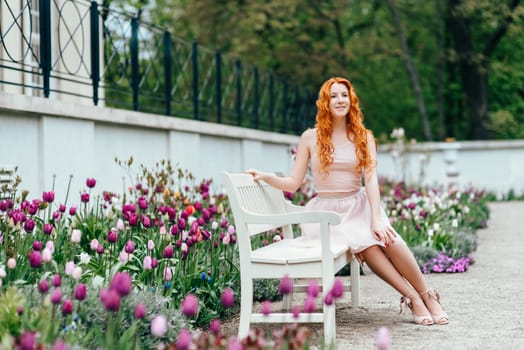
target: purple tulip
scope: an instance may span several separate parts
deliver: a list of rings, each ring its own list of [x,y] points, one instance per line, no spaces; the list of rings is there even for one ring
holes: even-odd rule
[[[36,340],[37,336],[36,332],[26,331],[20,335],[19,340],[19,346],[21,350],[29,350],[36,349],[37,344]]]
[[[181,230],[185,229],[186,225],[186,222],[184,218],[179,218],[177,224],[178,228]]]
[[[24,226],[24,230],[27,232],[32,232],[35,226],[35,223],[33,219],[29,218],[25,221]]]
[[[53,229],[54,229],[53,224],[48,223],[43,225],[43,230],[45,234],[50,235],[52,233]]]
[[[138,215],[131,213],[128,216],[128,221],[131,227],[132,226],[137,226],[138,222]]]
[[[328,292],[324,298],[324,304],[328,305],[328,306],[333,304],[334,298],[331,292]]]
[[[40,241],[34,241],[33,244],[33,249],[37,251],[40,251],[42,248],[42,242]]]
[[[182,304],[182,313],[186,316],[191,317],[196,315],[198,311],[198,306],[199,306],[198,302],[198,298],[193,294],[189,294],[183,299]]]
[[[110,232],[109,230],[108,236],[108,240],[110,243],[114,243],[117,242],[118,238],[118,236],[116,232],[112,230]]]
[[[102,289],[100,292],[100,299],[104,306],[107,311],[111,311],[115,312],[119,310],[120,306],[120,301],[121,297],[117,291],[113,290]]]
[[[131,290],[132,286],[132,281],[130,276],[128,272],[117,272],[113,277],[113,278],[110,284],[110,289],[113,290],[117,291],[120,296],[125,296],[129,294]]]
[[[68,300],[65,300],[62,306],[62,312],[64,315],[68,315],[72,314],[73,310],[73,304],[71,300],[70,299],[66,299]]]
[[[166,246],[163,251],[163,257],[168,259],[172,258],[174,254],[174,250],[172,245],[170,244]]]
[[[47,192],[43,192],[42,197],[43,201],[44,201],[48,203],[52,203],[54,201],[55,195],[54,191],[51,191]]]
[[[158,265],[158,259],[155,257],[154,257],[151,262],[151,265],[153,269],[157,267]]]
[[[81,301],[85,299],[87,294],[87,290],[86,285],[81,283],[82,284],[78,284],[75,289],[74,294],[75,299]]]
[[[54,274],[52,278],[52,282],[50,283],[54,286],[52,287],[57,287],[61,286],[61,276],[58,274]]]
[[[146,228],[147,228],[151,227],[152,223],[150,218],[147,215],[143,214],[142,213],[141,219],[142,225]]]
[[[222,306],[226,307],[224,308],[229,308],[233,306],[235,301],[234,291],[230,288],[225,288],[222,293],[221,295],[221,299],[220,299]]]
[[[49,285],[47,280],[41,280],[38,285],[39,291],[43,294],[47,293],[48,289],[49,289]]]
[[[35,268],[39,268],[42,264],[42,256],[39,251],[34,251],[34,250],[30,252],[29,256],[29,260],[31,267]]]
[[[135,308],[134,315],[135,318],[138,319],[142,319],[145,317],[146,313],[146,308],[144,304],[140,303],[138,303]]]
[[[297,319],[300,315],[301,310],[299,305],[294,305],[292,309],[292,313],[294,318]]]
[[[85,203],[89,202],[90,198],[90,194],[85,192],[81,194],[80,199],[81,197],[81,202]]]
[[[97,247],[96,252],[99,254],[103,254],[104,252],[104,248],[102,244],[99,244]]]
[[[175,236],[179,234],[179,230],[178,226],[174,225],[172,227],[171,225],[170,231],[171,235]]]
[[[137,202],[138,202],[138,204],[139,208],[143,210],[147,209],[148,205],[147,199],[143,197],[140,197]]]
[[[76,214],[77,207],[73,205],[73,206],[70,207],[69,212],[70,215],[73,216]]]
[[[125,245],[125,249],[126,253],[130,254],[134,252],[135,248],[135,245],[133,241],[132,240],[128,240]]]
[[[93,178],[87,178],[86,181],[86,186],[89,188],[94,188],[96,184],[96,180]]]
[[[59,206],[59,210],[62,214],[63,213],[66,211],[66,206],[64,204],[60,204]]]

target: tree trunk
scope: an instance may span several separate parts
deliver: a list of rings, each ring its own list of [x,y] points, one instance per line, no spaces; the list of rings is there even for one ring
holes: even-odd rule
[[[422,122],[424,135],[427,141],[432,141],[433,138],[424,100],[419,82],[419,77],[409,52],[405,35],[402,29],[399,17],[393,0],[388,0],[387,3],[393,18],[394,23],[400,42],[402,51],[406,66],[415,94]]]
[[[435,34],[437,56],[436,59],[436,66],[437,82],[436,93],[437,115],[438,126],[437,131],[439,140],[444,140],[446,136],[451,137],[451,134],[446,135],[444,109],[443,107],[444,103],[444,89],[445,79],[443,43],[443,22],[441,0],[435,0],[435,17],[436,21]]]
[[[488,83],[489,63],[491,56],[500,40],[505,34],[509,24],[513,21],[512,14],[513,10],[518,6],[520,0],[512,0],[510,5],[508,6],[509,12],[503,19],[500,25],[487,41],[484,50],[478,54],[475,50],[470,30],[470,22],[468,18],[457,14],[457,8],[462,4],[462,0],[448,0],[448,6],[446,18],[446,25],[453,39],[454,44],[454,48],[458,57],[462,84],[465,98],[469,113],[470,128],[469,133],[469,138],[476,139],[487,139],[489,135],[486,125],[489,120],[488,115]]]

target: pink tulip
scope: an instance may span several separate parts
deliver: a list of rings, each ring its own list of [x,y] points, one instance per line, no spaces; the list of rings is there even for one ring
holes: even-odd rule
[[[383,327],[379,328],[375,340],[376,349],[379,350],[386,350],[390,349],[391,345],[391,338],[389,332],[387,328],[383,326]]]
[[[209,329],[212,333],[216,335],[220,333],[221,323],[222,322],[218,319],[214,319],[210,321],[210,324]]]
[[[315,311],[315,300],[313,297],[309,296],[307,296],[304,302],[303,310],[307,313],[311,313]]]
[[[286,275],[281,279],[279,287],[279,292],[284,295],[285,295],[289,294],[293,292],[293,280]]]
[[[117,233],[115,231],[111,230],[110,232],[109,230],[108,236],[107,238],[110,243],[114,243],[117,242],[118,238]]]
[[[272,309],[271,302],[267,300],[262,302],[262,306],[261,310],[262,314],[267,316],[267,315],[271,314]]]
[[[146,313],[146,308],[144,304],[140,303],[138,303],[135,308],[134,315],[135,318],[138,319],[142,319],[145,317]]]
[[[151,322],[151,334],[156,337],[162,337],[166,334],[168,327],[167,321],[165,317],[161,315],[157,315]]]
[[[94,251],[96,251],[99,245],[99,243],[97,239],[93,239],[92,241],[91,239],[90,245],[90,249]]]
[[[82,234],[82,231],[78,229],[73,229],[71,233],[71,242],[74,243],[80,243]]]
[[[229,308],[233,306],[235,301],[234,291],[230,288],[225,288],[222,293],[221,296],[221,303],[225,308]]]
[[[164,269],[163,273],[163,277],[165,281],[169,281],[172,280],[173,276],[172,271],[170,267],[166,266]],[[153,263],[155,259],[153,259],[152,264],[153,267]]]
[[[35,223],[33,219],[29,218],[28,218],[24,224],[24,230],[27,232],[32,232],[35,226]]]
[[[178,335],[178,337],[176,341],[176,349],[179,350],[186,350],[190,349],[190,346],[192,342],[191,335],[189,331],[185,329],[181,329]]]
[[[14,269],[16,267],[17,263],[16,264],[16,259],[11,257],[11,258],[8,259],[7,263],[7,267],[10,269]]]
[[[334,298],[331,292],[328,292],[324,298],[324,303],[328,306],[333,304]]]
[[[125,245],[125,252],[129,254],[133,253],[135,249],[135,245],[133,241],[132,240],[128,240]]]
[[[315,298],[317,297],[320,291],[320,288],[316,280],[310,280],[310,281],[307,288],[307,295],[311,296]]]
[[[36,332],[26,331],[20,335],[19,340],[19,348],[22,349],[36,349],[37,344],[36,339],[37,341],[37,336]]]
[[[294,318],[297,319],[299,317],[301,310],[300,311],[300,306],[296,305],[294,305],[292,309],[292,313]]]
[[[144,270],[151,270],[152,268],[152,260],[151,256],[145,256],[143,262],[143,266]]]
[[[60,304],[62,296],[61,290],[59,288],[55,288],[51,293],[51,300],[52,304],[56,304],[54,305]]]
[[[198,311],[199,304],[198,302],[198,298],[193,294],[189,294],[183,299],[182,304],[182,312],[185,316],[192,317],[196,315]]]
[[[344,291],[344,287],[343,283],[341,279],[337,278],[336,280],[335,278],[334,284],[331,290],[331,294],[332,294],[334,298],[338,298],[342,297]]]

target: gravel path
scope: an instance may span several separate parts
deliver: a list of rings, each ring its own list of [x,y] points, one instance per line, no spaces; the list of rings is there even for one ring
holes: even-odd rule
[[[450,317],[449,325],[442,326],[421,326],[413,324],[410,311],[399,314],[399,294],[368,270],[361,277],[361,307],[354,310],[342,301],[337,303],[337,349],[374,349],[375,335],[380,326],[386,326],[390,333],[392,341],[391,349],[524,349],[524,298],[521,293],[524,287],[524,202],[497,202],[490,204],[491,213],[488,228],[478,231],[478,248],[474,254],[475,264],[465,273],[427,275],[428,284],[438,289],[442,298],[442,303]],[[312,345],[317,344],[320,337],[320,327],[315,325],[311,328],[312,334]],[[225,327],[235,331],[238,320],[234,319]]]

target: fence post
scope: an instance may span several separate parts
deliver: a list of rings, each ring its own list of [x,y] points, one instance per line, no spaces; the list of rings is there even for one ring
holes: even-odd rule
[[[198,76],[198,45],[196,41],[194,39],[192,46],[192,52],[193,74],[193,98],[194,118],[195,120],[199,120],[199,99]]]
[[[293,119],[294,123],[293,127],[293,131],[295,134],[298,133],[299,129],[300,108],[300,92],[299,87],[297,84],[295,87],[294,106],[292,113],[293,113]]]
[[[252,124],[253,128],[258,129],[259,129],[259,107],[260,103],[259,88],[259,75],[257,67],[255,66],[253,71],[254,75],[254,98],[253,115],[253,119]]]
[[[289,104],[288,99],[288,84],[287,80],[284,80],[283,85],[283,100],[282,121],[280,129],[280,132],[285,133],[286,133],[287,127],[287,117]]]
[[[91,75],[93,94],[92,98],[94,105],[98,105],[99,97],[98,91],[100,79],[100,42],[99,37],[100,33],[99,26],[99,18],[98,3],[92,0],[90,8],[90,15],[91,57]]]
[[[51,59],[51,11],[50,0],[39,0],[39,6],[40,14],[39,18],[40,26],[40,68],[42,69],[43,83],[43,89],[44,97],[48,99],[50,92],[50,75],[52,66]]]
[[[270,73],[269,82],[269,110],[270,126],[270,130],[274,132],[275,126],[275,101],[274,80],[274,75]]]
[[[242,86],[241,81],[241,68],[242,70],[240,58],[239,60],[238,58],[236,61],[236,88],[237,92],[236,97],[236,101],[237,121],[237,125],[240,126],[242,125],[242,110],[241,89]]]
[[[171,43],[171,39],[170,34],[166,29],[163,36],[164,60],[164,81],[165,83],[164,92],[166,108],[166,115],[171,115],[171,101],[172,79],[172,66]]]
[[[139,107],[139,62],[138,57],[139,51],[138,36],[138,32],[139,22],[137,17],[133,17],[131,20],[131,37],[130,41],[131,71],[131,83],[133,103],[133,110],[137,111]]]
[[[220,123],[222,122],[222,104],[221,83],[221,55],[220,50],[218,50],[215,55],[216,73],[216,98],[217,118],[217,122]]]

